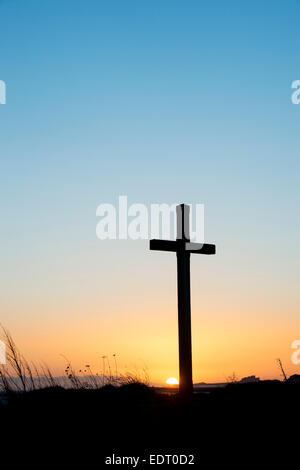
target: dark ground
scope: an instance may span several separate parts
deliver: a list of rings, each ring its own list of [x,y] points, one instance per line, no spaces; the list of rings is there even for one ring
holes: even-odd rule
[[[96,468],[109,467],[103,464],[105,457],[114,454],[121,456],[139,456],[147,459],[149,454],[195,454],[194,468],[205,467],[208,458],[210,466],[218,465],[242,468],[246,463],[259,468],[270,468],[272,461],[283,462],[285,469],[290,459],[298,469],[300,445],[299,429],[300,384],[287,383],[276,381],[267,381],[253,384],[232,384],[208,393],[197,393],[188,401],[175,394],[167,395],[137,383],[116,388],[107,386],[99,390],[68,390],[57,388],[10,395],[7,405],[0,406],[2,452],[9,443],[15,450],[11,457],[31,464],[31,468],[44,468],[45,461],[56,468],[71,468],[75,463],[84,462],[84,469],[92,465]],[[137,468],[143,468],[147,465],[141,462]],[[118,468],[133,468],[125,465]]]

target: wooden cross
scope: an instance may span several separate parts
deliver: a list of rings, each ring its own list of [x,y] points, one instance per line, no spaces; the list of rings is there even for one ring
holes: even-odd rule
[[[192,370],[192,356],[191,333],[191,307],[190,284],[190,253],[211,255],[216,253],[216,247],[212,244],[203,244],[190,242],[189,227],[189,214],[190,206],[183,204],[176,206],[177,226],[177,237],[176,241],[159,240],[155,239],[150,240],[150,250],[169,251],[176,252],[177,258],[177,277],[178,299],[178,317],[179,339],[179,392],[185,395],[190,395],[193,389]]]

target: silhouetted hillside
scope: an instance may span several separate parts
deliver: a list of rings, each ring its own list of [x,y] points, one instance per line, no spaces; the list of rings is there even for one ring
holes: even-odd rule
[[[105,455],[118,451],[124,455],[136,455],[150,452],[163,453],[187,450],[203,456],[207,454],[213,460],[226,455],[230,450],[235,453],[237,448],[245,451],[251,460],[261,448],[267,450],[269,441],[282,442],[299,407],[300,384],[275,381],[262,381],[257,383],[231,384],[207,393],[195,393],[191,400],[186,400],[175,394],[162,394],[143,384],[132,384],[116,387],[109,385],[97,390],[50,388],[23,393],[13,393],[8,396],[8,403],[0,406],[1,422],[6,431],[6,438],[14,440],[18,445],[33,445],[52,457],[61,449],[67,456],[71,445],[72,450],[70,458],[86,456],[87,461],[92,448],[102,462]],[[217,453],[211,453],[212,448],[217,449]],[[290,443],[294,439],[291,432]]]

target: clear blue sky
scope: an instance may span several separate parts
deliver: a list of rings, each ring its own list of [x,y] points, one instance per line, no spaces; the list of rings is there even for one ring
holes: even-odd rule
[[[95,238],[96,208],[101,202],[116,202],[118,195],[128,195],[129,202],[180,202],[205,204],[206,241],[218,243],[218,258],[212,263],[197,261],[196,273],[208,273],[202,288],[224,295],[224,303],[247,303],[254,295],[263,296],[270,310],[281,301],[284,315],[292,316],[299,306],[298,290],[299,270],[299,145],[300,107],[291,103],[291,82],[300,78],[299,42],[299,1],[157,1],[1,0],[0,5],[0,79],[7,83],[7,105],[0,105],[1,207],[1,288],[3,292],[3,322],[14,329],[27,323],[25,304],[33,306],[36,301],[48,303],[53,296],[66,305],[78,295],[94,298],[104,272],[119,270],[120,279],[124,273],[117,266],[122,265],[137,273],[146,266],[149,275],[144,283],[136,273],[140,298],[144,298],[160,258],[148,262],[147,244],[138,243],[110,242],[105,247]],[[114,276],[103,276],[101,294],[111,293]],[[241,292],[241,299],[226,298],[229,289]],[[174,267],[172,259],[161,272],[167,277]],[[130,287],[125,283],[121,295]]]

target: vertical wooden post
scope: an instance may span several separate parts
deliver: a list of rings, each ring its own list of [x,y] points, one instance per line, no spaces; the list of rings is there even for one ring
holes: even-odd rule
[[[192,394],[193,387],[192,374],[192,352],[191,329],[191,305],[190,282],[190,253],[185,250],[185,243],[190,241],[189,228],[189,206],[182,204],[177,207],[177,240],[178,244],[182,244],[182,249],[179,248],[177,252],[177,277],[178,299],[178,320],[179,342],[179,389],[180,393],[186,396]]]

